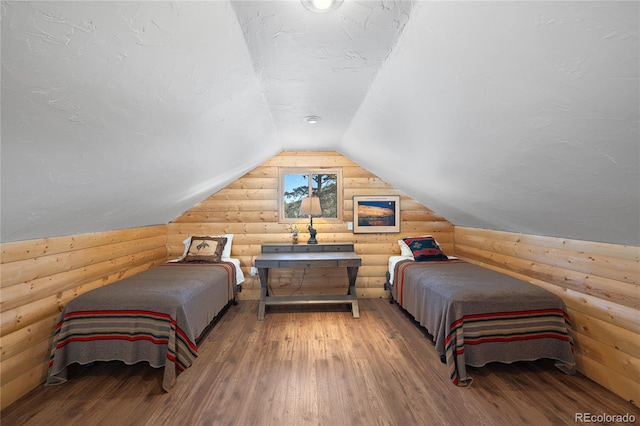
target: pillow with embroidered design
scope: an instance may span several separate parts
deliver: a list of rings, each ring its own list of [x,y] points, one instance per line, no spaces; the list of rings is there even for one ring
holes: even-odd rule
[[[186,262],[195,261],[202,261],[216,263],[221,262],[222,253],[227,242],[227,238],[221,237],[193,236],[191,239],[189,248],[183,260]]]
[[[222,261],[228,261],[231,257],[231,250],[234,234],[224,234],[220,235],[210,235],[206,237],[226,238],[227,240],[223,250],[221,256]],[[187,255],[191,246],[191,240],[195,237],[190,236],[183,241],[184,249],[183,256],[179,259],[184,259]]]
[[[410,249],[415,261],[425,261],[444,260],[448,260],[448,258],[444,253],[436,241],[432,236],[426,236],[422,237],[413,237],[403,238],[403,241],[408,247]]]

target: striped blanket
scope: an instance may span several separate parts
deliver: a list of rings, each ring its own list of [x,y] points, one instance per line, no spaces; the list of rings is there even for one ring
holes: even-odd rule
[[[47,385],[61,384],[67,381],[67,367],[74,363],[83,365],[98,361],[120,360],[127,364],[147,362],[154,368],[164,367],[163,388],[168,391],[175,383],[178,373],[191,366],[198,354],[196,339],[221,310],[235,297],[236,282],[235,267],[232,263],[200,264],[167,263],[113,284],[90,291],[75,298],[65,306],[55,332],[50,358]]]
[[[558,368],[567,373],[573,373],[575,366],[570,322],[564,304],[560,298],[541,288],[509,276],[459,260],[425,262],[401,261],[396,264],[394,274],[395,278],[391,290],[393,298],[417,320],[433,337],[437,351],[445,358],[449,376],[453,383],[460,386],[469,386],[473,379],[466,373],[466,366],[480,367],[489,362],[499,362],[508,363],[541,359],[554,359]]]

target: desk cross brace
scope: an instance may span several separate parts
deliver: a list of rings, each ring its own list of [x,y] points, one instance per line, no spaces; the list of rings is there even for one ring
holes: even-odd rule
[[[258,268],[261,285],[261,290],[258,313],[258,320],[264,320],[266,307],[270,305],[284,305],[307,304],[340,304],[345,303],[351,305],[352,314],[354,318],[359,318],[359,307],[357,297],[355,284],[359,267],[349,266],[347,271],[349,282],[349,287],[347,295],[315,295],[293,296],[269,296],[268,291],[268,276],[269,268]]]

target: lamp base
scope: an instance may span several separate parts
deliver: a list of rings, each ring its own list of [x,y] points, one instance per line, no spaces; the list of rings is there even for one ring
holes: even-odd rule
[[[318,244],[317,240],[316,239],[317,232],[313,227],[312,219],[311,218],[311,223],[308,227],[308,229],[310,233],[310,237],[308,241],[308,244]]]

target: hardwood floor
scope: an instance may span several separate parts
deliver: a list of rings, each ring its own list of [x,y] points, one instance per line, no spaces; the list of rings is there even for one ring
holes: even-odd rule
[[[349,311],[341,306],[270,307],[263,322],[257,321],[257,301],[241,301],[238,306],[231,306],[200,344],[200,355],[193,366],[180,375],[174,388],[168,393],[161,391],[162,371],[143,365],[126,366],[120,363],[100,363],[90,367],[71,368],[68,383],[54,387],[40,387],[0,412],[2,425],[332,425],[416,425],[575,424],[575,413],[610,414],[633,414],[640,423],[640,410],[581,375],[566,376],[547,361],[507,365],[495,364],[469,370],[475,381],[470,388],[459,388],[450,383],[429,336],[398,307],[382,299],[362,299],[360,303],[361,318],[355,320]]]

